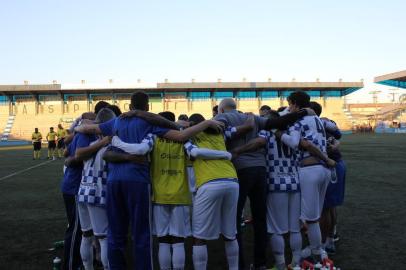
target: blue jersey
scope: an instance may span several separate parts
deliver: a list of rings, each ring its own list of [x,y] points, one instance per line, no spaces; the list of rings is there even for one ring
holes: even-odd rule
[[[82,176],[83,163],[72,166],[67,167],[64,172],[64,176],[61,187],[62,193],[70,195],[77,195]],[[76,149],[89,146],[91,142],[97,139],[94,135],[88,135],[77,133],[71,143],[67,146],[68,154],[69,152],[69,157],[73,157],[75,155]]]
[[[298,191],[300,188],[299,180],[296,163],[296,155],[294,150],[279,140],[277,140],[274,134],[269,131],[261,130],[258,135],[263,138],[267,140],[266,153],[266,168],[267,174],[266,174],[269,191],[273,191],[290,192]]]
[[[297,121],[294,125],[289,128],[289,135],[295,137],[296,147],[298,147],[301,138],[303,138],[314,144],[315,146],[319,148],[322,153],[327,153],[327,149],[326,134],[323,123],[321,121],[317,116],[306,116],[301,119]],[[311,156],[311,155],[308,151],[304,150],[305,151],[300,151],[299,161]]]
[[[150,124],[144,120],[136,117],[131,118],[116,118],[99,125],[99,126],[104,136],[110,136],[117,135],[124,143],[141,143],[144,138],[150,133],[154,134],[158,136],[162,136],[167,133],[169,129],[157,127]],[[108,181],[135,181],[139,182],[150,183],[150,169],[149,165],[131,163],[129,162],[122,163],[108,163]],[[123,152],[122,150],[112,147],[112,149],[119,152]]]

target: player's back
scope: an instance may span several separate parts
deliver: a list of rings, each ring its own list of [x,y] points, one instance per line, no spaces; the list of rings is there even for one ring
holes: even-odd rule
[[[300,132],[301,137],[309,141],[319,148],[323,153],[327,153],[326,144],[327,146],[326,139],[326,135],[324,127],[322,121],[316,116],[312,115],[310,116],[306,116],[301,119],[294,124],[294,129]],[[301,151],[301,159],[307,158],[307,157],[311,156],[309,152],[305,151]]]
[[[190,196],[187,179],[186,170],[186,155],[185,155],[183,143],[176,142],[156,136],[152,153],[151,164],[151,174],[154,202],[160,204],[184,204],[182,205],[190,204]]]

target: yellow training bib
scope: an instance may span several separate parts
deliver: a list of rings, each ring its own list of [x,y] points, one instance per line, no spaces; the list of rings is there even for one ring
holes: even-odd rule
[[[57,134],[58,139],[61,139],[66,137],[66,130],[64,129],[58,129]]]
[[[237,179],[237,175],[234,167],[230,160],[210,160],[196,159],[193,163],[195,173],[196,183],[197,188],[204,184],[208,182],[216,179],[229,178],[233,178]],[[207,149],[226,151],[225,143],[222,134],[210,134],[202,132],[193,137],[193,142],[197,147],[202,148],[209,148]]]
[[[42,137],[41,133],[40,132],[36,133],[34,133],[36,132],[32,133],[32,138],[33,142],[40,142]]]
[[[57,134],[54,132],[49,132],[47,135],[48,141],[55,141],[56,137]]]
[[[153,193],[153,201],[158,204],[179,204],[186,205],[191,204],[190,192],[188,186],[186,170],[186,164],[185,153],[183,147],[183,143],[178,143],[162,138],[156,137],[152,153],[151,168],[151,174]]]

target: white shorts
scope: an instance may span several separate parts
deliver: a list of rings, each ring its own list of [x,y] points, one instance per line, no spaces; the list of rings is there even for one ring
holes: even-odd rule
[[[299,178],[300,178],[301,196],[301,220],[306,221],[316,221],[320,218],[323,207],[324,199],[328,185],[330,181],[331,175],[329,170],[321,165],[311,166],[298,168]]]
[[[196,191],[196,187],[195,176],[193,167],[188,166],[187,168],[187,172],[189,188],[190,191],[193,195]]]
[[[193,204],[192,225],[193,237],[205,240],[211,240],[218,239],[221,234],[229,239],[235,239],[236,231],[236,218],[239,189],[239,185],[237,182],[229,181],[213,181],[204,184],[198,189]]]
[[[93,230],[93,234],[96,236],[107,236],[108,225],[107,212],[105,208],[81,202],[78,202],[78,212],[82,231],[86,231]]]
[[[185,238],[191,235],[190,210],[190,206],[176,205],[164,205],[155,204],[153,207],[153,235],[160,237],[166,236],[168,235],[172,236]]]
[[[301,207],[300,209],[301,199],[300,192],[270,192],[267,196],[267,227],[268,233],[284,234],[290,232],[300,232],[300,217]]]

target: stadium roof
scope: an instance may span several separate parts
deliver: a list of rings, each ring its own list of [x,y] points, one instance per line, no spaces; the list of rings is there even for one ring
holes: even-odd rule
[[[401,71],[384,75],[379,76],[374,78],[374,82],[379,84],[396,87],[403,88],[405,88],[406,90],[406,70],[402,70],[404,71]]]
[[[73,85],[49,84],[43,84],[33,85],[29,84],[19,85],[0,85],[0,94],[5,95],[38,94],[51,94],[99,93],[129,93],[138,90],[143,90],[147,92],[175,92],[180,91],[184,92],[215,91],[294,91],[298,90],[309,91],[340,91],[341,95],[347,95],[363,87],[363,82],[343,82],[338,82],[214,82],[164,83],[151,84],[139,83],[129,85],[125,85],[113,83],[102,85],[87,84]]]

